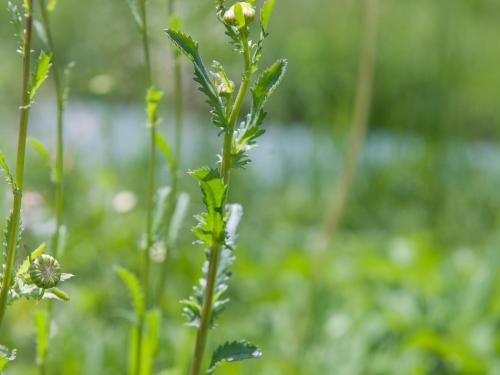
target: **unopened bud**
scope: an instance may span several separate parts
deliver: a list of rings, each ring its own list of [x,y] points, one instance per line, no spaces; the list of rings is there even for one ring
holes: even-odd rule
[[[240,26],[237,17],[235,7],[239,4],[241,7],[245,22],[243,26],[247,26],[249,24],[254,20],[255,16],[255,10],[251,4],[246,2],[239,2],[230,7],[224,14],[224,21],[232,25],[236,26]]]

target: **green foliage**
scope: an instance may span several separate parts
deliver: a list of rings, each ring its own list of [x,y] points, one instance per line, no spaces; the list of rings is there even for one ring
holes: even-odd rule
[[[218,365],[223,362],[233,362],[240,361],[248,359],[253,359],[261,357],[262,353],[260,349],[256,346],[245,341],[240,341],[238,342],[234,341],[232,342],[227,342],[216,349],[213,354],[212,357],[207,374],[212,374],[215,370]]]
[[[137,1],[135,0],[126,0],[127,4],[136,24],[141,31],[144,27],[144,23],[138,9]]]
[[[49,0],[47,4],[46,8],[49,13],[53,12],[56,7],[57,3],[57,0]]]
[[[275,0],[266,0],[263,5],[260,14],[260,20],[262,29],[266,32],[268,28],[269,21],[271,14],[273,8],[275,3]]]
[[[11,187],[14,188],[15,185],[14,180],[7,163],[4,156],[2,152],[0,150],[0,167],[4,173],[5,175],[6,180]]]
[[[150,127],[155,127],[157,124],[157,117],[158,105],[160,101],[163,96],[163,92],[154,87],[150,87],[147,92],[146,101],[146,112],[148,119]]]
[[[16,357],[16,350],[10,350],[6,347],[0,344],[0,374],[1,374],[3,370],[8,363],[8,362],[13,361]]]
[[[36,66],[31,81],[30,85],[29,94],[30,102],[32,102],[38,90],[41,86],[48,76],[51,65],[51,55],[42,50],[37,61]]]
[[[127,287],[131,297],[136,317],[136,319],[140,319],[143,315],[145,310],[144,303],[144,298],[142,290],[139,282],[137,278],[134,274],[122,267],[116,267],[115,270],[118,275],[123,282]]]
[[[38,153],[45,163],[46,164],[50,166],[50,161],[49,154],[46,148],[41,141],[40,141],[34,137],[30,136],[31,137],[28,137],[27,141]]]
[[[214,85],[210,79],[199,53],[198,43],[193,40],[190,36],[182,32],[171,29],[167,29],[165,32],[175,46],[179,48],[193,64],[195,72],[194,80],[200,85],[200,91],[206,95],[208,104],[211,106],[212,121],[214,125],[220,128],[225,128],[227,125],[225,117],[225,107],[222,100],[218,94]]]

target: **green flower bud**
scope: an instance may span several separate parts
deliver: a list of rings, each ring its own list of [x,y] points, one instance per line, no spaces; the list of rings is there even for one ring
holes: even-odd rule
[[[224,21],[229,24],[236,26],[240,25],[239,24],[235,9],[235,7],[238,3],[241,7],[245,22],[243,26],[247,26],[254,20],[255,16],[255,10],[252,5],[246,2],[239,2],[230,7],[224,14]]]
[[[61,269],[58,261],[52,256],[43,254],[38,257],[31,263],[29,271],[30,277],[34,284],[38,287],[44,289],[49,289],[55,287],[59,282],[61,278]]]

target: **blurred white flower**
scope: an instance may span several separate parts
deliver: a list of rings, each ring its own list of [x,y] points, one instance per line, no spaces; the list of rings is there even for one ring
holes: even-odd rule
[[[113,199],[113,208],[119,213],[126,213],[134,209],[136,205],[137,201],[136,197],[134,193],[130,191],[122,191],[115,195]]]
[[[112,90],[115,85],[115,82],[112,76],[104,74],[98,75],[89,80],[89,88],[92,93],[99,95],[103,95],[107,94]]]
[[[152,261],[157,263],[161,263],[166,259],[167,251],[166,245],[164,241],[160,241],[153,244],[150,250],[150,256]]]

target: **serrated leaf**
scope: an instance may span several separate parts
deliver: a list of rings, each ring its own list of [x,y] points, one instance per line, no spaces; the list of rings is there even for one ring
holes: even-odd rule
[[[149,126],[152,127],[156,126],[157,122],[157,117],[158,105],[163,96],[163,92],[158,89],[154,87],[150,87],[147,92],[146,99],[146,112],[148,119]]]
[[[199,90],[205,94],[208,100],[208,104],[212,107],[212,121],[217,127],[226,128],[227,125],[225,115],[225,109],[224,104],[218,94],[210,78],[199,53],[198,47],[198,43],[193,40],[192,37],[182,32],[171,29],[167,29],[165,32],[175,46],[179,48],[184,55],[193,63],[195,74],[194,80],[200,85]]]
[[[267,101],[281,81],[286,71],[287,64],[287,60],[283,59],[277,61],[263,72],[259,77],[252,88],[252,95],[253,101],[252,112],[254,116],[258,115]]]
[[[14,180],[7,163],[6,164],[5,158],[2,152],[0,150],[0,167],[3,171],[5,175],[7,181],[10,186],[14,188],[15,185]]]
[[[127,287],[131,296],[135,312],[137,317],[143,316],[144,312],[144,299],[142,290],[139,282],[137,278],[134,274],[122,267],[117,267],[115,270],[118,275],[122,280]]]
[[[143,22],[139,12],[136,0],[126,0],[127,4],[132,15],[137,26],[141,29],[143,28]]]
[[[245,341],[233,342],[227,342],[216,349],[213,353],[209,368],[205,374],[212,374],[215,370],[218,365],[223,362],[232,362],[258,358],[262,356],[262,351],[256,346],[252,344]]]
[[[36,93],[48,76],[49,71],[51,66],[51,55],[42,50],[39,56],[33,76],[30,85],[29,96],[31,102],[35,98]]]
[[[27,138],[27,140],[30,145],[35,149],[47,165],[50,165],[50,161],[49,154],[47,150],[43,144],[37,139],[31,136]]]
[[[211,239],[222,240],[224,224],[223,217],[223,205],[226,197],[227,189],[217,169],[212,169],[205,167],[190,172],[190,175],[199,180],[200,186],[203,196],[203,201],[207,209],[206,214],[199,215],[200,223],[193,231],[202,241],[206,242],[207,237],[209,234]],[[206,245],[210,244],[210,239]]]
[[[260,14],[261,28],[266,32],[268,27],[270,16],[275,3],[275,0],[266,0],[263,5]]]
[[[35,313],[34,317],[37,336],[37,352],[36,363],[39,365],[45,362],[45,358],[47,350],[49,329],[49,320],[47,312],[45,309],[43,310],[38,309]]]
[[[5,367],[8,362],[13,361],[16,357],[16,351],[14,348],[11,352],[6,346],[0,344],[0,371],[2,371]]]

